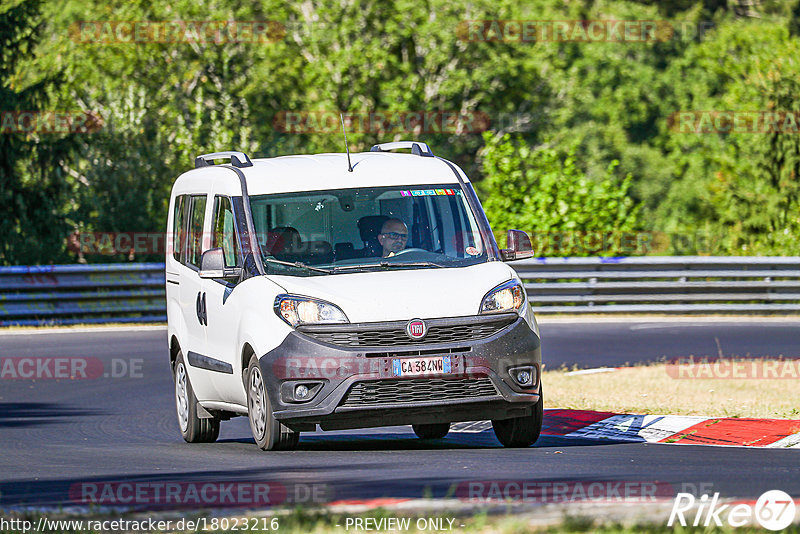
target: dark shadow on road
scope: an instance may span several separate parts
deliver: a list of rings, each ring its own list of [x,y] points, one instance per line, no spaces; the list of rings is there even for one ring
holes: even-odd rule
[[[533,476],[528,472],[513,480],[498,480],[465,472],[447,476],[431,476],[427,471],[387,479],[370,472],[374,465],[342,464],[300,468],[288,466],[281,470],[271,467],[218,471],[191,471],[170,474],[156,473],[133,476],[121,473],[112,476],[42,480],[28,480],[0,483],[0,508],[57,508],[73,506],[90,506],[139,511],[168,510],[258,508],[292,505],[317,505],[344,500],[386,498],[412,499],[417,497],[466,499],[476,498],[490,499],[495,485],[500,484],[502,493],[508,482],[516,484],[512,489],[517,492],[523,483],[548,490],[556,483],[570,488],[577,484],[615,481],[616,477],[609,478],[576,476],[552,478],[545,475]],[[254,491],[236,492],[239,486],[250,487],[257,484],[268,485],[267,502],[254,502]],[[233,491],[221,492],[216,488],[234,485]],[[165,489],[168,484],[180,489],[171,492]],[[673,488],[668,484],[663,486],[671,496]],[[161,487],[159,494],[152,490]],[[481,491],[476,494],[476,483]]]
[[[57,423],[64,418],[102,415],[103,412],[72,407],[65,405],[54,403],[31,402],[27,403],[8,402],[0,404],[0,428],[21,427],[27,427]]]
[[[302,434],[297,449],[298,451],[339,452],[382,451],[460,450],[503,449],[502,445],[497,441],[492,430],[486,430],[481,432],[463,433],[454,432],[441,439],[422,440],[408,433],[368,433],[328,434],[322,433]],[[547,447],[601,446],[628,443],[628,441],[606,439],[602,440],[559,436],[542,435],[531,448],[533,449]],[[255,441],[251,438],[237,438],[233,439],[218,440],[218,444],[233,443],[249,444],[255,447]]]

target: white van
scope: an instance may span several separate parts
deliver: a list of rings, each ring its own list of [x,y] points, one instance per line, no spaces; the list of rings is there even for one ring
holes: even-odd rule
[[[180,429],[186,442],[215,442],[222,420],[247,414],[256,443],[264,450],[292,449],[303,431],[410,425],[421,439],[444,438],[452,422],[491,420],[498,440],[507,447],[529,446],[538,438],[542,423],[541,354],[538,328],[519,277],[505,262],[533,255],[527,234],[509,229],[507,249],[499,250],[473,187],[460,167],[437,156],[422,142],[392,142],[374,146],[369,153],[298,155],[252,160],[240,151],[199,155],[194,168],[178,177],[171,192],[167,233],[166,286],[169,343]]]

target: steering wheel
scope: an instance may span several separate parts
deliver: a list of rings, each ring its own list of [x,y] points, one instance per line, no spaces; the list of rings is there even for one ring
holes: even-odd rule
[[[420,248],[415,248],[411,247],[413,248],[407,248],[395,253],[395,257],[409,252],[428,252],[427,250]]]

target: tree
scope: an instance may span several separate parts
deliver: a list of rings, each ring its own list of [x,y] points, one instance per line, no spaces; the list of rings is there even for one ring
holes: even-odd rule
[[[589,255],[612,256],[647,252],[648,242],[643,234],[635,234],[641,227],[639,208],[629,196],[632,176],[620,178],[615,175],[616,161],[611,162],[600,181],[590,180],[576,165],[574,147],[563,154],[546,145],[531,148],[519,138],[512,139],[509,134],[499,137],[486,134],[483,155],[484,181],[479,184],[485,210],[499,242],[502,243],[502,232],[512,228],[524,230],[531,235],[536,253],[541,256],[584,256]]]
[[[745,4],[723,0],[584,0],[580,2],[479,0],[463,4],[442,0],[303,0],[299,2],[227,0],[131,0],[126,2],[11,0],[1,8],[0,92],[5,110],[76,109],[100,116],[104,127],[88,136],[0,135],[0,205],[6,213],[0,263],[58,262],[65,257],[60,241],[73,230],[163,232],[168,188],[177,175],[190,168],[195,154],[234,148],[256,157],[343,150],[337,112],[368,113],[453,112],[489,120],[468,131],[434,132],[412,126],[347,130],[351,150],[364,150],[381,141],[417,138],[432,145],[436,153],[459,163],[479,187],[486,172],[521,173],[523,191],[542,176],[568,177],[580,199],[584,189],[607,197],[602,209],[630,198],[625,217],[570,219],[557,202],[537,201],[550,219],[503,219],[503,198],[484,198],[500,224],[528,224],[531,231],[605,232],[628,226],[682,237],[658,252],[730,254],[795,253],[797,240],[797,135],[783,132],[693,134],[672,130],[668,118],[681,110],[788,111],[797,109],[800,73],[799,1],[764,0]],[[645,42],[548,40],[533,42],[501,37],[472,39],[467,21],[662,21],[677,31]],[[102,30],[96,40],[79,22],[122,21],[274,21],[267,40],[198,40],[118,42]],[[588,236],[578,248],[564,243],[539,246],[546,253],[644,252],[643,247],[596,243]],[[288,112],[327,112],[333,126],[282,131],[280,117]],[[556,188],[552,198],[580,214],[583,207]],[[498,153],[528,167],[523,171],[499,159]],[[486,192],[505,191],[501,181],[480,188]],[[477,131],[488,126],[492,134],[485,138]],[[698,244],[697,232],[713,236]],[[37,32],[50,37],[37,45]],[[107,255],[87,259],[107,262]]]
[[[786,25],[770,21],[724,20],[703,41],[695,44],[664,74],[673,81],[675,110],[714,110],[740,114],[748,120],[740,126],[722,130],[695,128],[694,132],[672,127],[665,121],[659,139],[669,159],[673,180],[655,215],[669,233],[690,237],[683,248],[672,248],[671,253],[739,254],[796,254],[800,231],[798,208],[800,149],[798,142],[798,105],[800,69],[800,39],[790,35]],[[774,126],[766,126],[771,113],[783,118]]]
[[[46,113],[50,92],[60,79],[58,72],[43,76],[23,86],[18,78],[17,68],[22,58],[32,56],[41,23],[40,0],[22,0],[0,8],[0,111],[3,115],[0,137],[0,213],[0,264],[30,264],[58,262],[67,259],[64,238],[68,231],[67,219],[69,208],[70,188],[63,165],[75,143],[72,135],[36,131],[37,114]],[[19,112],[30,112],[32,119],[23,121]]]
[[[280,111],[350,113],[366,118],[371,113],[389,113],[383,128],[350,127],[348,138],[353,150],[367,150],[377,142],[414,138],[427,142],[440,154],[457,161],[472,175],[475,170],[475,155],[482,143],[480,132],[485,127],[496,127],[499,115],[536,107],[546,96],[548,87],[528,58],[529,43],[469,40],[460,29],[465,20],[512,19],[522,17],[516,3],[508,0],[477,0],[466,6],[444,0],[425,2],[402,0],[355,2],[343,0],[305,0],[294,5],[286,14],[287,36],[269,52],[269,61],[260,63],[257,78],[275,80],[251,93],[258,137],[267,140],[266,153],[342,151],[343,144],[338,124],[320,131],[283,132],[274,128],[276,116]],[[455,112],[476,120],[464,131],[434,132],[435,128],[416,127],[410,121],[397,127],[392,119],[410,112]],[[283,93],[268,90],[274,83]]]
[[[67,69],[70,77],[56,97],[62,107],[82,109],[99,117],[100,129],[80,137],[69,172],[73,176],[75,209],[69,231],[92,232],[165,232],[170,185],[180,173],[192,168],[195,155],[235,148],[253,154],[259,145],[253,142],[250,109],[244,94],[247,85],[259,83],[250,75],[269,44],[221,32],[222,39],[217,43],[213,34],[202,33],[200,24],[184,27],[186,33],[172,32],[168,40],[154,32],[165,21],[206,21],[213,25],[230,20],[265,21],[264,6],[242,2],[213,2],[202,5],[184,0],[170,3],[136,1],[109,8],[106,3],[89,0],[71,0],[66,7],[56,3],[48,4],[48,31],[55,38],[43,48],[27,70]],[[143,38],[136,41],[135,32],[116,34],[105,29],[104,22],[111,28],[120,21],[142,21]],[[85,256],[91,262],[129,260],[130,254]],[[134,256],[138,261],[162,259],[164,253]]]

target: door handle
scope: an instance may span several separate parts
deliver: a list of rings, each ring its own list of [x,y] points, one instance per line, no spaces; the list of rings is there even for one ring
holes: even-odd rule
[[[202,325],[207,326],[207,315],[206,296],[205,292],[198,292],[196,302],[196,311],[199,323]]]

